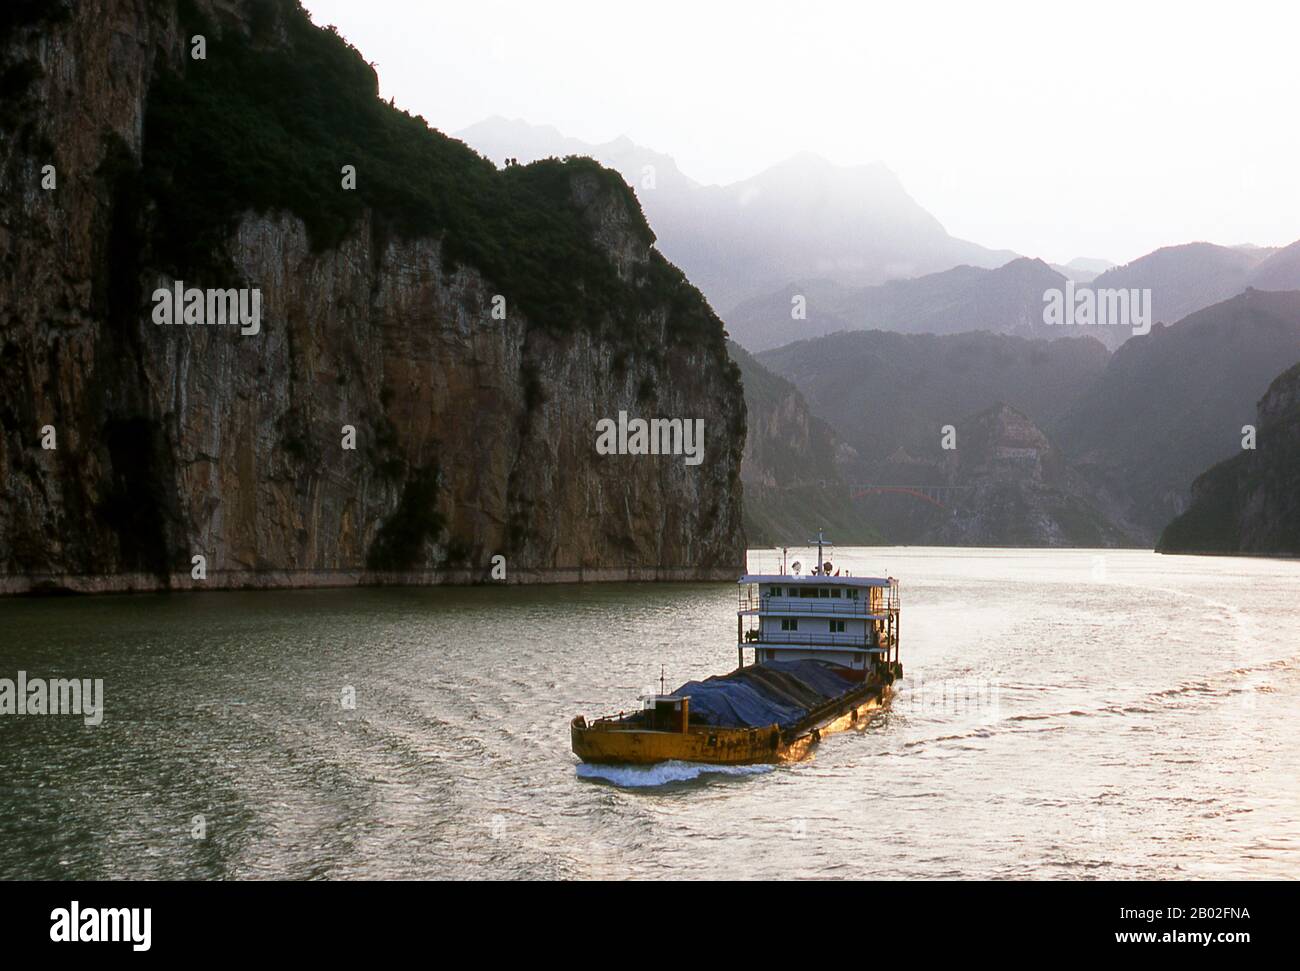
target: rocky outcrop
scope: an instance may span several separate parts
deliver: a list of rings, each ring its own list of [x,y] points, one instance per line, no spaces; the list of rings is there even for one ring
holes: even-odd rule
[[[1300,556],[1300,364],[1276,378],[1258,404],[1255,447],[1244,449],[1236,456],[1211,468],[1193,483],[1190,507],[1166,527],[1157,546],[1159,552],[1276,555]]]
[[[1103,502],[1034,422],[1020,411],[1001,403],[951,425],[941,457],[915,457],[899,447],[876,469],[877,485],[867,490],[861,502],[892,543],[947,546],[1068,547],[1109,547],[1137,545],[1130,532],[1107,516]]]
[[[660,256],[633,196],[621,180],[591,163],[545,163],[501,171],[374,97],[373,72],[339,37],[315,29],[293,3],[103,1],[18,7],[0,23],[0,82],[6,90],[0,170],[12,191],[0,203],[0,482],[0,589],[12,592],[47,586],[89,590],[483,580],[501,555],[507,580],[732,578],[744,563],[739,467],[746,425],[739,378],[727,358],[721,325],[695,289]],[[261,120],[239,112],[264,94],[232,89],[261,59],[312,65],[307,97],[337,100],[375,127],[357,177],[364,190],[336,204],[340,167],[324,172],[316,201],[304,195],[304,176],[267,165],[261,184],[210,160],[204,139],[223,137],[242,153],[257,153]],[[680,455],[601,455],[596,450],[596,422],[627,414],[703,420],[704,461],[692,466]],[[259,333],[243,336],[235,326],[155,324],[151,296],[182,279],[186,288],[259,290]],[[309,136],[281,130],[283,160],[355,157]],[[191,38],[206,33],[206,60],[193,60]],[[195,555],[205,557],[207,580],[192,578]],[[222,56],[246,59],[222,75]]]
[[[1109,520],[1090,488],[1030,418],[1012,408],[1000,404],[957,425],[955,443],[944,481],[955,488],[936,493],[947,507],[924,528],[922,542],[931,545],[1058,547],[1110,547],[1136,545],[1121,527]]]

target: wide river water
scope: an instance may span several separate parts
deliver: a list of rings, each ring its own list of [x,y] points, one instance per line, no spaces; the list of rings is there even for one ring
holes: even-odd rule
[[[727,584],[388,589],[152,595],[0,601],[0,678],[103,678],[103,724],[88,728],[77,715],[0,716],[0,878],[970,878],[1300,877],[1300,561],[1159,556],[1143,552],[910,549],[838,549],[837,566],[901,579],[903,680],[891,709],[864,728],[828,737],[805,763],[720,774],[685,765],[585,772],[569,751],[569,718],[631,708],[664,669],[669,686],[734,668],[736,589]],[[773,568],[772,553],[753,552],[750,569]]]

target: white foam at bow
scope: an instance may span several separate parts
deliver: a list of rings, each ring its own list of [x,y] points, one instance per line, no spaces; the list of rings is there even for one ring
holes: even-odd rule
[[[627,765],[598,765],[582,763],[577,766],[577,776],[586,779],[600,779],[625,788],[653,787],[675,782],[689,781],[706,774],[741,776],[766,773],[773,770],[776,766],[769,764],[726,766],[672,760],[647,766]]]

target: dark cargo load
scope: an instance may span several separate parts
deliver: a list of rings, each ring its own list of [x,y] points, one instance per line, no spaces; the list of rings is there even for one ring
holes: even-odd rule
[[[859,685],[840,674],[838,666],[824,661],[806,659],[795,661],[771,662],[745,667],[729,674],[683,684],[673,694],[690,696],[690,717],[692,723],[727,728],[766,727],[775,723],[784,729],[793,726],[813,709]]]

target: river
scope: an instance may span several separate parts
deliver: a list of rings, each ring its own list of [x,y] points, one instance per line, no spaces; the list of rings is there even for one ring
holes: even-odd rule
[[[105,704],[100,726],[73,715],[0,715],[0,878],[205,878],[1157,878],[1300,877],[1300,561],[1159,556],[1145,551],[838,549],[837,566],[901,579],[903,679],[892,707],[867,727],[828,737],[805,763],[718,773],[687,765],[587,771],[569,752],[568,720],[627,708],[664,673],[669,687],[734,667],[736,590],[731,584],[508,586],[149,595],[0,600],[0,678],[102,678]],[[753,551],[750,569],[773,568],[773,553]]]

